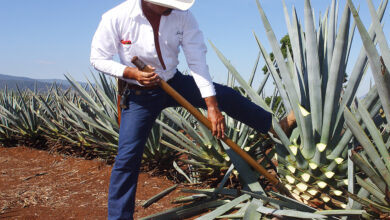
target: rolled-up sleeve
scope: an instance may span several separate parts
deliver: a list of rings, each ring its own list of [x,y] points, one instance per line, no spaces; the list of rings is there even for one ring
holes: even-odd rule
[[[126,66],[120,63],[113,60],[114,55],[118,53],[118,45],[120,41],[119,36],[116,30],[115,26],[116,24],[114,20],[107,16],[103,15],[101,21],[93,38],[91,46],[91,51],[90,60],[91,64],[95,69],[99,71],[115,77],[122,78]]]
[[[183,51],[185,55],[188,66],[195,81],[198,87],[203,98],[216,95],[213,83],[210,75],[208,66],[206,60],[207,47],[205,46],[203,35],[199,28],[198,24],[190,11],[186,11],[188,12],[186,18],[184,22],[183,31],[183,38],[182,45]]]

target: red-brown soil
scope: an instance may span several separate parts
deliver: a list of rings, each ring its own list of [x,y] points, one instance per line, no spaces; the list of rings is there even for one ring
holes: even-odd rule
[[[108,165],[102,161],[96,160],[86,160],[79,158],[75,158],[24,147],[6,148],[0,147],[0,219],[107,219],[107,197],[110,174],[112,166]],[[136,209],[135,217],[136,219],[166,210],[175,206],[171,201],[180,196],[187,195],[179,191],[184,187],[179,187],[156,203],[145,209],[140,206],[143,202],[158,193],[175,184],[163,177],[154,177],[147,173],[141,173],[139,179],[137,192]]]

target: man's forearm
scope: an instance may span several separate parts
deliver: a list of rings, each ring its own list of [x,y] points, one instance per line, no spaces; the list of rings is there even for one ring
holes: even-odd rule
[[[118,78],[122,77],[126,66],[113,60],[105,59],[98,59],[94,57],[91,57],[91,64],[94,68],[100,72],[102,72],[111,76]]]
[[[205,100],[206,105],[208,109],[218,109],[218,103],[216,97],[217,96],[212,96],[204,98]]]
[[[123,73],[123,78],[130,79],[135,79],[136,81],[137,77],[137,72],[140,71],[136,68],[132,67],[126,67]]]
[[[218,139],[226,137],[224,136],[225,126],[225,121],[223,116],[221,112],[218,107],[218,104],[216,96],[209,96],[211,97],[206,97],[205,100],[207,107],[208,114],[208,118],[211,122],[212,126],[212,134],[218,138]]]

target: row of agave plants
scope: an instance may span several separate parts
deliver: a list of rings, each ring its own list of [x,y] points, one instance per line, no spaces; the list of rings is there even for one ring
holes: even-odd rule
[[[376,11],[371,1],[367,0],[373,23],[367,31],[363,25],[352,1],[348,0],[338,22],[338,3],[334,0],[326,12],[320,16],[316,27],[310,0],[305,0],[304,27],[300,21],[294,8],[290,16],[284,3],[285,18],[291,46],[284,57],[260,2],[256,0],[263,24],[274,55],[272,60],[259,38],[254,35],[268,71],[258,89],[252,87],[260,57],[257,58],[249,80],[245,80],[223,54],[211,43],[215,51],[229,71],[227,85],[235,88],[255,103],[274,113],[273,123],[279,138],[272,141],[267,137],[258,134],[249,127],[227,116],[227,136],[258,160],[266,156],[263,150],[275,145],[269,156],[277,160],[277,173],[282,183],[291,191],[295,200],[265,189],[259,182],[259,174],[254,171],[238,156],[223,143],[213,137],[210,132],[187,112],[180,108],[166,108],[156,121],[145,148],[144,159],[159,168],[162,162],[174,168],[189,183],[211,182],[218,187],[211,189],[186,191],[198,194],[178,199],[174,202],[189,204],[151,216],[144,219],[182,219],[202,210],[217,208],[198,219],[230,218],[253,219],[267,218],[272,215],[312,219],[331,218],[360,215],[370,218],[362,207],[374,215],[390,213],[390,201],[388,190],[390,183],[390,131],[388,120],[390,113],[390,52],[381,24],[388,1],[383,0]],[[73,89],[63,91],[54,85],[48,93],[41,94],[36,91],[3,91],[0,101],[0,139],[4,144],[23,139],[33,143],[43,138],[53,143],[75,146],[107,158],[112,158],[116,152],[119,126],[117,120],[116,85],[102,74],[84,87],[67,75]],[[297,118],[297,127],[289,137],[277,126],[278,120],[292,110]],[[357,98],[356,93],[366,72],[370,68],[376,82],[364,98]],[[349,58],[356,26],[362,39],[363,47],[355,62],[351,63]],[[271,78],[275,84],[275,94],[269,103],[265,102],[262,92],[266,81]],[[224,188],[232,177],[240,182],[242,190]],[[346,80],[345,75],[349,64],[353,67]],[[267,160],[261,160],[265,167],[273,164]],[[375,48],[379,44],[380,54]]]
[[[117,106],[116,83],[109,79],[103,74],[99,74],[97,79],[93,74],[93,81],[88,81],[84,86],[68,75],[66,77],[71,85],[69,89],[65,90],[55,84],[45,92],[40,91],[20,90],[13,91],[6,88],[1,92],[0,103],[0,141],[2,145],[13,145],[18,144],[31,145],[39,147],[52,146],[65,153],[74,153],[92,158],[97,157],[105,159],[111,163],[116,156],[119,133],[118,112]],[[143,159],[145,167],[159,171],[177,169],[170,177],[175,178],[179,176],[179,180],[186,180],[191,183],[203,182],[216,185],[223,175],[228,169],[231,162],[229,157],[218,140],[214,138],[208,129],[199,123],[185,110],[181,108],[169,108],[164,110],[157,120],[146,143]],[[245,146],[247,151],[258,158],[264,153],[264,149],[269,149],[273,143],[270,139],[263,136],[259,137],[255,131],[247,126],[227,116],[228,127],[226,132],[229,137],[241,146]],[[234,85],[233,79],[228,84]],[[261,87],[259,93],[263,92]]]
[[[39,147],[54,146],[58,149],[67,153],[83,154],[83,156],[99,157],[112,162],[116,154],[119,134],[119,129],[116,93],[116,83],[106,78],[105,74],[100,74],[92,82],[82,85],[76,81],[70,76],[66,76],[71,86],[68,90],[64,90],[55,84],[46,91],[17,90],[13,91],[6,88],[1,92],[0,103],[0,144],[7,146],[21,144]],[[147,141],[143,157],[146,165],[164,169],[172,167],[175,160],[180,164],[186,164],[185,168],[191,167],[193,171],[185,173],[175,162],[175,166],[191,183],[203,180],[213,174],[217,175],[227,169],[229,162],[228,158],[211,134],[205,132],[205,128],[196,126],[194,121],[188,113],[180,108],[165,110],[157,120]],[[227,132],[242,144],[248,143],[253,137],[253,131],[247,127],[245,132],[238,132],[243,125],[229,118],[230,127]]]

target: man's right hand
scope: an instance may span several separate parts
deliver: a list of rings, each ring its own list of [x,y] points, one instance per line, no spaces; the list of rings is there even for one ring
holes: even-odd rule
[[[159,77],[154,71],[155,68],[149,66],[152,70],[153,68],[153,72],[145,72],[141,71],[137,68],[130,67],[126,67],[126,68],[123,75],[124,78],[137,80],[140,84],[148,87],[153,86],[159,85],[160,79]]]

